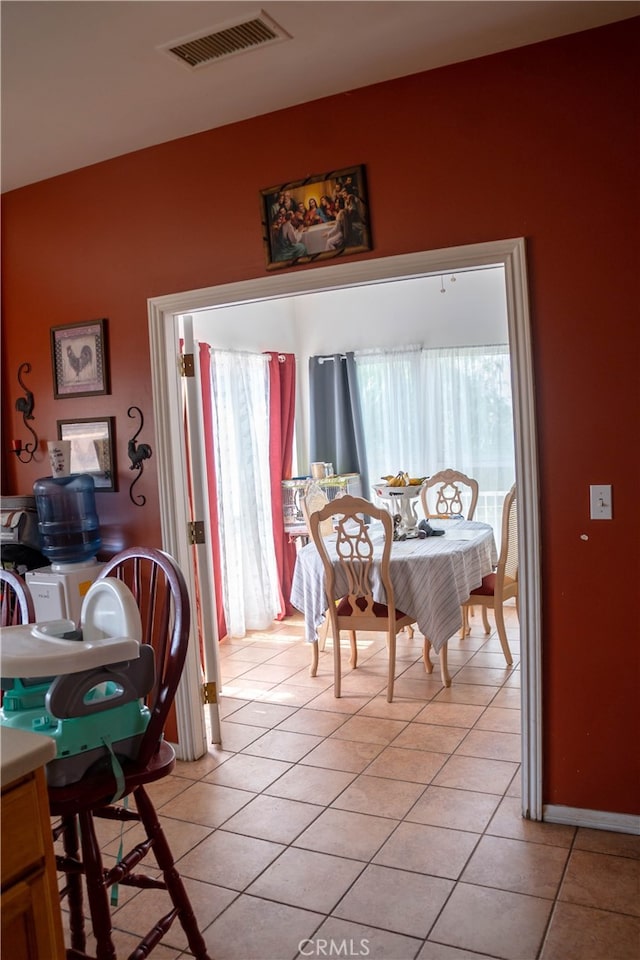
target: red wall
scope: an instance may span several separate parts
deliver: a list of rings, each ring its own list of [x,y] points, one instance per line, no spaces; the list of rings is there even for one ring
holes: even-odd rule
[[[41,438],[55,437],[57,418],[115,415],[120,492],[99,494],[99,512],[107,546],[160,542],[155,460],[148,461],[136,491],[148,496],[144,509],[131,504],[126,443],[138,424],[126,416],[130,404],[141,406],[146,422],[139,440],[154,444],[146,303],[149,297],[263,276],[265,267],[259,219],[259,190],[272,184],[363,162],[367,170],[375,257],[520,236],[527,237],[540,462],[542,555],[544,802],[599,810],[639,813],[637,667],[638,511],[638,146],[635,133],[639,18],[580,34],[366,88],[134,153],[9,193],[3,199],[3,473],[5,493],[29,493],[35,478],[47,473],[44,453],[31,465],[21,465],[7,452],[9,437],[27,437],[15,408],[18,364],[27,359],[34,369],[27,381],[35,395],[35,426]],[[53,400],[49,340],[51,326],[108,317],[112,392],[109,397]],[[614,519],[610,522],[588,520],[588,485],[613,483]]]

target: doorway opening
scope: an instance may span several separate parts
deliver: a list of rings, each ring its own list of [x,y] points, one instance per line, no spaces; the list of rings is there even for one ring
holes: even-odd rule
[[[221,305],[248,304],[311,293],[434,275],[444,275],[484,266],[503,266],[512,375],[516,473],[520,504],[521,579],[520,624],[522,647],[522,801],[524,817],[541,820],[540,624],[537,460],[530,331],[526,284],[525,248],[523,239],[514,239],[295,272],[158,298],[149,302],[149,315],[153,389],[157,436],[163,546],[180,561],[194,597],[198,588],[196,566],[206,571],[207,559],[190,546],[184,532],[193,515],[208,516],[208,505],[198,477],[203,469],[197,449],[186,450],[183,415],[185,410],[197,419],[195,398],[180,377],[177,359],[180,352],[181,316]],[[206,748],[201,702],[198,651],[195,639],[177,701],[181,753],[184,759],[196,759]],[[188,456],[194,485],[189,492],[184,467]],[[215,659],[215,643],[210,654]]]

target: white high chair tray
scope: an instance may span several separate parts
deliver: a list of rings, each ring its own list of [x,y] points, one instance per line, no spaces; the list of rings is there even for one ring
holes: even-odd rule
[[[20,625],[3,629],[0,656],[0,675],[4,678],[29,678],[55,676],[76,673],[121,661],[139,658],[139,641],[128,637],[110,637],[93,640],[66,640],[46,632],[47,628],[62,621],[54,621],[49,623]],[[71,630],[74,626],[73,621],[67,621]]]

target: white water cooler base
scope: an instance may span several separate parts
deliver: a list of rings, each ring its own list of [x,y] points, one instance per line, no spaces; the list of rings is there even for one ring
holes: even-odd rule
[[[83,600],[91,585],[98,576],[105,564],[95,561],[88,563],[66,564],[64,570],[54,570],[52,565],[25,572],[25,578],[34,600],[36,620],[40,622],[62,619],[70,619],[79,625]]]

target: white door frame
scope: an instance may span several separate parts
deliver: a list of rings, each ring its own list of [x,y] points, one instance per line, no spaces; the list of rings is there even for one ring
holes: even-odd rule
[[[541,671],[539,502],[533,368],[524,239],[518,238],[390,257],[273,274],[264,277],[150,299],[148,306],[152,383],[163,547],[179,561],[194,597],[195,576],[186,531],[190,508],[184,466],[187,454],[184,441],[182,387],[178,364],[179,348],[179,315],[218,306],[270,299],[412,277],[455,272],[479,266],[504,266],[505,276],[513,398],[516,472],[519,511],[521,668],[522,676],[522,808],[525,818],[542,819]],[[184,759],[195,759],[206,750],[200,692],[198,645],[193,641],[177,699],[180,752]]]

